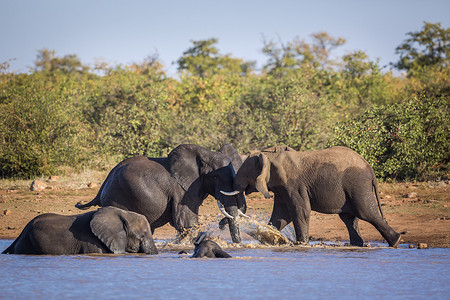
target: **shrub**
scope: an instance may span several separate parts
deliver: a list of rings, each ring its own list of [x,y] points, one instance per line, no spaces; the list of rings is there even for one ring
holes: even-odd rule
[[[433,98],[419,97],[408,100],[403,103],[389,106],[377,106],[369,110],[361,116],[354,120],[336,125],[334,129],[334,137],[328,145],[342,145],[352,148],[364,157],[373,168],[377,176],[384,179],[424,179],[437,178],[441,176],[448,177],[449,163],[448,151],[450,144],[449,134],[450,130],[450,121],[448,99],[444,98]]]
[[[84,139],[85,135],[84,124],[80,121],[79,112],[75,109],[72,99],[72,92],[76,91],[77,87],[68,87],[71,83],[63,77],[57,80],[49,80],[36,73],[31,75],[7,76],[1,81],[0,100],[0,153],[0,177],[15,177],[28,178],[55,172],[57,167],[62,165],[79,166],[82,162],[84,155]]]

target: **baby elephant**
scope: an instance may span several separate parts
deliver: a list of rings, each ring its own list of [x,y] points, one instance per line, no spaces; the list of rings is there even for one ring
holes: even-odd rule
[[[194,258],[201,258],[205,257],[210,258],[232,258],[229,254],[222,250],[220,246],[216,243],[210,240],[205,240],[206,237],[207,239],[207,234],[204,232],[199,235],[199,236],[195,242],[194,241],[195,247],[194,252],[192,256]]]
[[[44,254],[61,255],[95,253],[123,253],[128,252],[135,253],[158,254],[157,250],[153,240],[151,229],[147,220],[143,215],[113,207],[106,207],[83,214],[67,216],[49,213],[37,216],[27,224],[19,236],[2,254]]]

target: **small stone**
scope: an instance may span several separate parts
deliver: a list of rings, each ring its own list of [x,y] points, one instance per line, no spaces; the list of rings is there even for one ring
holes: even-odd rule
[[[49,181],[58,181],[59,180],[59,176],[55,176],[53,175],[49,177],[48,180]]]
[[[47,185],[43,182],[38,180],[34,180],[31,184],[30,189],[32,191],[41,191],[46,189]]]
[[[409,248],[414,248],[416,247],[412,244],[409,244]]]
[[[4,210],[3,214],[6,215],[11,215],[12,212],[8,209],[7,209],[5,210]]]
[[[406,196],[406,198],[416,198],[418,194],[416,193],[418,192],[410,192],[412,193],[408,193]]]
[[[418,243],[417,248],[420,249],[427,249],[428,247],[429,246],[425,243]]]
[[[90,188],[97,188],[98,186],[99,185],[93,182],[91,182],[86,185]]]

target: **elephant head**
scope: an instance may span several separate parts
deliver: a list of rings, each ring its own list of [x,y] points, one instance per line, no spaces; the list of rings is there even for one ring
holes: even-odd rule
[[[271,175],[271,169],[273,168],[272,172],[277,174],[277,178],[285,178],[285,171],[269,160],[268,156],[264,153],[280,153],[286,151],[296,151],[288,146],[278,146],[265,149],[263,151],[252,154],[246,159],[238,171],[234,181],[234,191],[245,191],[245,194],[249,194],[257,191],[263,194],[266,198],[270,198],[268,185]]]
[[[108,207],[100,208],[94,215],[90,223],[91,229],[95,236],[101,240],[113,253],[126,253],[124,252],[136,253],[157,254],[158,252],[154,243],[150,226],[147,220],[143,215],[133,212],[120,209],[115,207],[110,206]]]
[[[267,184],[270,178],[270,171],[271,165],[269,160],[267,156],[262,153],[258,154],[249,156],[244,162],[235,178],[234,183],[234,190],[239,191],[245,191],[245,194],[249,194],[258,191],[262,193],[266,198],[270,198],[269,190],[268,189]]]
[[[180,145],[169,154],[169,170],[171,174],[178,182],[185,191],[187,195],[183,198],[182,202],[189,207],[198,216],[198,207],[208,194],[213,196],[218,202],[219,207],[224,214],[229,218],[230,232],[233,242],[239,243],[241,240],[236,218],[246,207],[245,199],[242,193],[230,193],[233,189],[233,184],[235,173],[231,158],[222,153],[211,151],[198,145]],[[200,203],[192,203],[192,198],[200,200]],[[224,211],[221,206],[225,207]]]

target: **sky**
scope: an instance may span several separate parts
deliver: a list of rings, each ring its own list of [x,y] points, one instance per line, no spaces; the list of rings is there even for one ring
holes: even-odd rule
[[[141,62],[147,57],[157,53],[168,75],[175,76],[177,67],[176,62],[191,45],[193,40],[219,39],[217,46],[221,54],[229,54],[233,57],[255,62],[260,69],[268,59],[262,53],[263,39],[286,42],[299,38],[311,43],[310,34],[326,31],[332,37],[343,37],[348,41],[334,54],[339,55],[358,50],[365,51],[373,61],[379,59],[380,65],[389,67],[389,63],[399,60],[394,50],[407,38],[407,32],[420,31],[424,21],[434,23],[440,22],[446,28],[450,27],[450,0],[380,0],[376,1],[356,0],[275,1],[255,0],[228,0],[224,1],[204,0],[177,1],[173,0],[146,1],[86,0],[0,0],[0,64],[9,60],[11,72],[28,72],[34,65],[38,50],[45,48],[56,51],[58,57],[75,53],[85,65],[93,66],[95,61],[101,60],[113,65]]]

